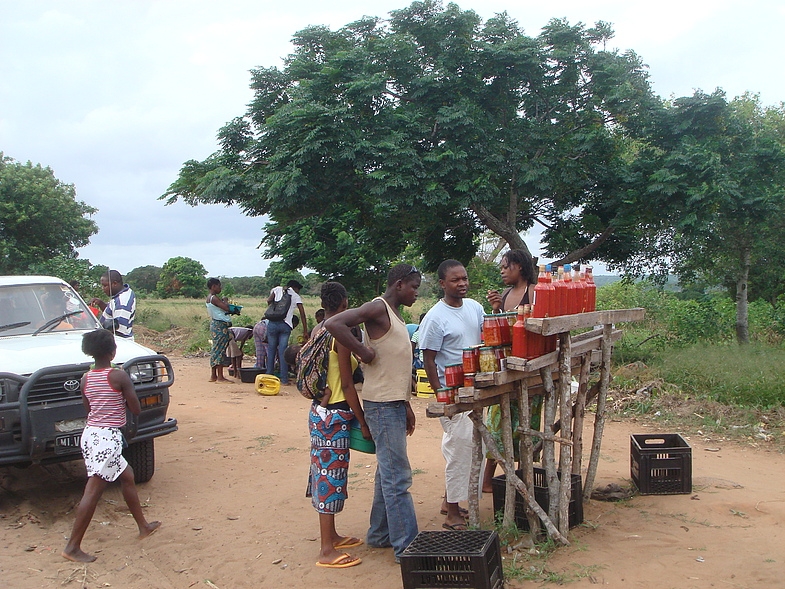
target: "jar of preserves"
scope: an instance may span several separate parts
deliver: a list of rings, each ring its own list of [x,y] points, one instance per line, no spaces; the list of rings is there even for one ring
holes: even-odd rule
[[[469,387],[473,388],[474,386],[474,380],[475,374],[473,373],[465,373],[464,375],[464,379],[463,386],[465,387]]]
[[[474,373],[479,371],[479,348],[477,347],[463,348],[463,368],[464,374],[469,373]]]
[[[480,348],[479,353],[479,366],[481,372],[495,372],[499,370],[498,360],[492,347],[485,346]]]
[[[506,370],[506,359],[507,355],[505,350],[505,346],[500,346],[493,348],[498,367],[497,370],[501,371]]]
[[[492,314],[485,314],[483,322],[483,328],[482,328],[484,340],[486,346],[497,346],[502,344],[502,338],[501,327],[497,316]]]
[[[436,398],[437,402],[439,402],[447,404],[451,403],[450,389],[446,387],[441,387],[436,390]]]
[[[497,322],[499,322],[501,339],[501,343],[498,345],[508,345],[512,343],[510,328],[508,321],[508,313],[503,313],[498,316]]]
[[[459,363],[460,364],[453,364],[445,366],[445,385],[448,387],[457,387],[462,386],[464,373],[463,364]]]

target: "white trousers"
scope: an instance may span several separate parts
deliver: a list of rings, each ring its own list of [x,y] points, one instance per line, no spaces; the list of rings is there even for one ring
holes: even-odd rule
[[[445,472],[445,482],[447,503],[457,503],[463,501],[468,501],[469,493],[469,479],[471,467],[473,424],[466,411],[451,418],[441,417],[440,421],[444,432],[442,442],[442,453],[446,461]]]

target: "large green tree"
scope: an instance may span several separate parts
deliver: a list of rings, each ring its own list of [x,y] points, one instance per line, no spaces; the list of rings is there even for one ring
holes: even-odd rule
[[[57,179],[50,168],[28,162],[24,164],[18,162],[0,152],[0,274],[28,274],[33,266],[56,257],[76,258],[76,249],[88,245],[90,236],[98,232],[97,224],[88,217],[95,213],[96,209],[76,199],[76,193],[73,185],[64,183]]]
[[[156,291],[158,282],[161,276],[162,268],[152,265],[148,265],[135,268],[126,274],[125,279],[128,284],[138,293],[143,293],[150,294]]]
[[[657,250],[650,250],[651,260],[666,260],[681,278],[690,281],[697,279],[726,286],[736,301],[736,332],[739,343],[749,342],[747,309],[750,296],[774,301],[785,283],[779,270],[771,274],[770,263],[785,255],[781,237],[785,222],[785,114],[782,108],[763,108],[756,96],[746,95],[728,102],[721,90],[710,94],[696,92],[693,96],[676,99],[665,111],[657,144],[660,156],[652,170],[647,195],[654,205],[667,213],[667,229],[651,242],[657,244]]]
[[[175,296],[180,296],[192,298],[198,298],[206,293],[206,270],[200,262],[187,257],[178,256],[169,259],[162,267],[157,286],[157,293],[164,298]]]
[[[635,233],[638,191],[629,190],[627,170],[652,113],[662,107],[651,93],[643,66],[636,55],[605,49],[613,34],[604,22],[591,27],[555,19],[536,37],[530,37],[505,13],[483,22],[475,12],[427,0],[391,13],[389,20],[366,17],[339,30],[311,26],[294,35],[295,50],[282,69],[261,67],[252,71],[253,99],[246,114],[228,123],[219,133],[220,150],[204,161],[188,161],[163,198],[169,202],[238,204],[249,215],[271,215],[264,240],[268,254],[280,256],[288,268],[311,267],[327,277],[352,280],[375,275],[380,280],[390,260],[398,259],[410,244],[417,246],[429,269],[448,256],[467,261],[476,253],[479,235],[489,229],[515,247],[526,249],[520,233],[540,223],[550,253],[571,261],[590,257],[617,262],[626,258]]]

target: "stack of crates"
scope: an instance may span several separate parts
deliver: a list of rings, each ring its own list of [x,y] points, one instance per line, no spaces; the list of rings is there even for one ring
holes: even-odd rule
[[[435,395],[431,387],[425,369],[416,369],[416,393],[418,398],[433,398]]]
[[[497,533],[491,530],[469,530],[465,531],[421,531],[401,555],[401,570],[404,589],[447,588],[502,589],[504,585],[500,543]]]

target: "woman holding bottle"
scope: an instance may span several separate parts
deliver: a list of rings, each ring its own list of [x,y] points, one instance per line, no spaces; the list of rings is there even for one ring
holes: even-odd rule
[[[536,282],[536,267],[531,256],[527,251],[519,249],[512,249],[503,254],[499,265],[502,281],[506,287],[501,294],[498,290],[488,290],[487,299],[493,309],[493,313],[501,313],[517,311],[519,305],[530,304],[534,303],[534,290]],[[491,405],[486,416],[486,426],[499,447],[501,447],[500,409],[499,405]],[[496,470],[496,462],[488,455],[482,483],[482,492],[492,492],[492,479]],[[517,403],[512,402],[511,407],[515,454],[518,461],[518,436],[519,412]],[[542,397],[534,397],[531,403],[531,421],[539,426]]]

